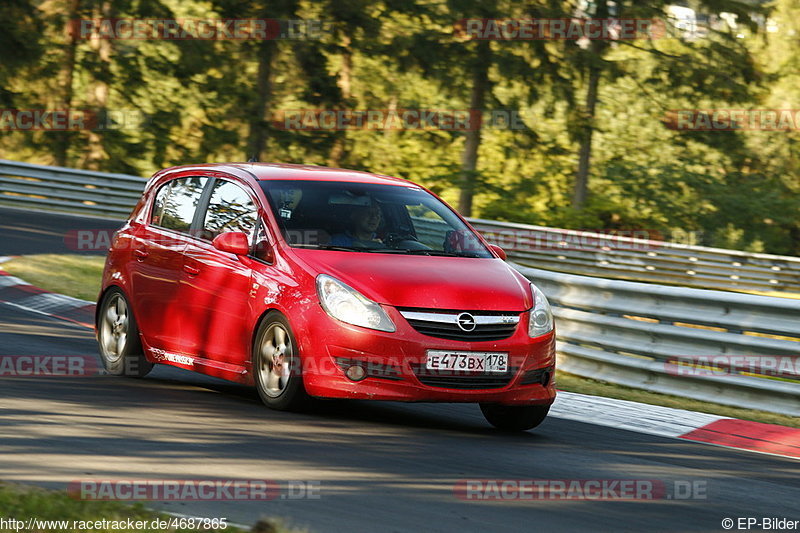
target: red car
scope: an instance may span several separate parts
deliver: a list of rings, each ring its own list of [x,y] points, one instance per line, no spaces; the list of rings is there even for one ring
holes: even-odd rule
[[[115,236],[107,258],[97,308],[96,331],[104,366],[110,374],[144,376],[157,362],[255,386],[264,402],[275,409],[296,409],[311,397],[440,402],[476,402],[491,425],[508,430],[530,429],[543,421],[554,398],[554,324],[548,301],[534,285],[504,262],[504,251],[488,243],[450,207],[423,187],[402,179],[354,171],[302,165],[236,163],[174,167],[154,174],[130,217]]]

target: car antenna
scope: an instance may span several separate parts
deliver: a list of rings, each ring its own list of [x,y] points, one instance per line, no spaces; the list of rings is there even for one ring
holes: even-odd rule
[[[246,162],[251,163],[255,163],[259,162],[258,159],[259,158],[255,155],[252,155],[248,161]]]

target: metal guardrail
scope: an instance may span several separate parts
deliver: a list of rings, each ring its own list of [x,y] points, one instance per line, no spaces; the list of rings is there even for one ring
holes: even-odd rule
[[[680,244],[663,241],[640,239],[582,231],[475,219],[470,222],[490,241],[504,248],[509,258],[520,265],[575,274],[713,289],[800,293],[800,258]]]
[[[751,356],[797,358],[800,353],[800,300],[623,281],[627,279],[696,287],[800,292],[800,258],[700,247],[519,224],[473,219],[471,223],[491,241],[502,246],[521,272],[538,284],[554,305],[562,370],[582,376],[679,396],[800,416],[800,382],[783,381],[751,375],[733,363],[726,373],[693,370],[684,360],[698,356]],[[126,217],[138,199],[147,180],[138,177],[0,160],[0,202],[120,218]]]
[[[713,289],[793,292],[800,293],[800,258],[685,245],[661,241],[613,236],[597,233],[476,219],[470,222],[490,240],[504,248],[512,261],[525,266],[575,274]],[[29,164],[0,159],[0,202],[20,204],[41,208],[66,210],[88,214],[122,218],[128,214],[139,197],[147,180],[133,176]]]
[[[0,201],[8,203],[27,205],[35,208],[61,210],[81,213],[89,215],[123,218],[128,215],[140,197],[146,183],[146,179],[134,176],[31,164],[0,159]]]
[[[550,300],[556,318],[560,369],[581,376],[652,391],[723,404],[800,416],[800,300],[796,300],[701,289],[662,286],[618,280],[608,280],[516,266],[520,272],[537,284]]]

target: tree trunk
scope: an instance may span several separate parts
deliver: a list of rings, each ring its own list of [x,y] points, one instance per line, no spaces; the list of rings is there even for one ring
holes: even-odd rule
[[[276,54],[276,44],[274,40],[265,40],[258,45],[257,94],[248,120],[249,126],[247,158],[254,158],[259,161],[266,147],[268,136],[266,117],[271,98],[273,61]]]
[[[347,35],[342,36],[342,45],[343,49],[342,58],[342,64],[337,81],[342,93],[343,100],[349,100],[352,94],[351,86],[352,82],[353,55],[351,47],[351,38]]]
[[[343,53],[341,57],[342,63],[337,80],[337,84],[340,88],[344,107],[349,107],[352,93],[351,89],[352,85],[352,59],[351,40],[348,35],[343,35],[342,40]],[[342,158],[344,157],[347,137],[347,130],[334,132],[335,137],[333,145],[330,151],[327,164],[334,167],[340,166]]]
[[[64,59],[60,69],[59,76],[60,85],[63,90],[56,108],[64,110],[69,114],[73,100],[73,83],[79,27],[71,27],[66,36],[67,42]],[[53,147],[53,156],[56,166],[68,166],[68,156],[72,132],[62,131],[64,132],[54,132],[55,140]],[[68,21],[75,21],[79,19],[80,0],[70,0],[68,11]]]
[[[584,205],[587,197],[590,162],[595,113],[601,69],[595,66],[590,67],[585,110],[585,114],[582,118],[585,122],[581,133],[579,151],[579,158],[573,197],[573,207],[580,210]]]
[[[588,84],[582,125],[582,131],[580,135],[579,158],[574,188],[572,206],[576,209],[583,209],[587,198],[593,135],[599,84],[602,73],[602,57],[608,45],[605,41],[593,40],[590,44],[592,55],[588,73]],[[597,4],[597,9],[594,16],[599,19],[607,19],[609,15],[607,0],[600,0]]]
[[[108,39],[101,39],[94,37],[90,43],[98,56],[100,68],[99,72],[95,73],[96,79],[92,87],[89,97],[92,113],[94,113],[97,120],[92,122],[93,127],[88,134],[86,157],[82,166],[90,170],[104,170],[105,162],[108,158],[104,143],[104,128],[108,126],[107,114],[109,101],[109,82],[111,78],[111,67],[112,41]],[[115,14],[110,1],[105,1],[100,6],[98,17],[109,19],[114,18]]]
[[[488,72],[491,61],[491,52],[488,41],[479,41],[473,71],[470,101],[470,111],[471,117],[477,117],[476,123],[470,123],[471,127],[465,134],[465,143],[462,155],[460,190],[458,209],[463,216],[467,217],[472,215],[473,200],[477,178],[476,172],[478,159],[478,152],[481,140],[481,130],[482,126],[480,118],[484,105],[486,92],[488,87]]]

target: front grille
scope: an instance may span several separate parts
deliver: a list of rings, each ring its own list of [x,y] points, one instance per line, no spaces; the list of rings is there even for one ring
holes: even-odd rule
[[[413,328],[424,335],[451,340],[472,341],[490,341],[506,339],[513,334],[520,320],[519,313],[507,312],[476,311],[470,312],[420,309],[400,309],[400,312]],[[468,328],[471,324],[470,319],[474,321],[474,329],[467,331],[458,325],[460,319]]]
[[[473,374],[462,372],[427,370],[423,364],[412,364],[411,367],[419,381],[423,384],[430,387],[460,389],[464,390],[495,389],[502,388],[507,386],[516,372],[517,368],[509,368],[506,373],[498,374]]]

